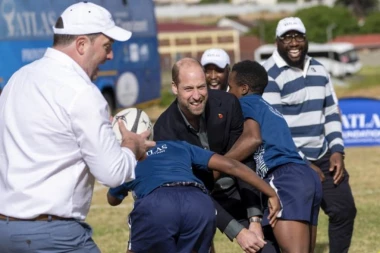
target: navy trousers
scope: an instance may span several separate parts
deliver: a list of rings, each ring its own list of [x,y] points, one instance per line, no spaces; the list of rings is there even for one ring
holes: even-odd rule
[[[325,213],[329,218],[329,225],[328,229],[329,237],[329,243],[330,253],[347,253],[350,245],[353,232],[354,222],[356,211],[355,203],[349,183],[349,175],[346,170],[344,173],[344,180],[338,185],[334,185],[333,178],[334,174],[329,171],[329,160],[332,153],[329,152],[319,160],[312,162],[321,169],[325,176],[325,180],[322,184],[323,195],[321,207]]]
[[[184,253],[191,253],[193,250],[199,253],[205,253],[209,252],[211,244],[216,228],[216,214],[214,204],[210,197],[198,188],[191,186],[177,186],[173,187],[164,187],[158,188],[146,196],[135,201],[134,208],[130,215],[130,239],[128,249],[133,252],[140,253],[167,253],[171,252]]]

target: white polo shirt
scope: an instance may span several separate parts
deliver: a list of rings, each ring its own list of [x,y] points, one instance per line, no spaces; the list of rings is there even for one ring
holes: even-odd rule
[[[135,177],[134,169],[137,162],[132,151],[126,148],[121,148],[112,130],[107,110],[107,104],[99,90],[92,82],[80,66],[67,55],[50,47],[42,58],[18,70],[10,79],[0,97],[0,214],[13,217],[26,219],[36,217],[42,214],[48,214],[84,220],[89,210],[95,178],[101,183],[114,188]]]

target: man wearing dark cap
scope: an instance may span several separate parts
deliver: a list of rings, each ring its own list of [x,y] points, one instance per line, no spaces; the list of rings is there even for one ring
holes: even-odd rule
[[[329,240],[331,253],[343,253],[348,252],[352,236],[356,209],[349,182],[349,177],[344,164],[344,149],[342,135],[342,129],[339,111],[334,95],[333,88],[329,74],[322,64],[307,55],[308,49],[308,43],[305,26],[298,17],[288,17],[279,21],[276,31],[276,39],[277,49],[273,54],[264,64],[269,76],[269,82],[263,95],[266,100],[282,113],[290,128],[293,139],[301,156],[319,175],[322,182],[323,196],[321,207],[329,217]]]
[[[134,169],[138,160],[145,158],[147,149],[154,146],[154,142],[146,141],[149,131],[139,135],[127,131],[123,124],[119,124],[123,139],[121,145],[117,142],[110,123],[105,99],[91,80],[96,77],[99,65],[113,58],[112,45],[113,41],[127,41],[131,36],[131,32],[116,26],[109,12],[102,7],[88,2],[81,2],[72,5],[65,10],[57,21],[54,30],[53,48],[48,48],[44,56],[40,59],[20,69],[11,77],[0,98],[0,252],[83,252],[100,253],[99,249],[91,238],[91,227],[84,222],[90,207],[95,179],[103,184],[112,187],[116,187],[135,178]]]

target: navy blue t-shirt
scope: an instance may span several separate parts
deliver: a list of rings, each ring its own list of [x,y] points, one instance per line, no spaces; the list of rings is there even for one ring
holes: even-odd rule
[[[254,153],[254,157],[256,165],[257,174],[262,177],[265,177],[269,170],[281,165],[288,163],[293,163],[306,164],[299,155],[296,147],[292,138],[290,130],[285,120],[280,112],[279,112],[264,100],[260,95],[255,94],[251,94],[240,98],[240,101],[243,113],[245,119],[252,119],[260,125],[261,137],[263,142]]]
[[[113,196],[122,200],[125,196],[119,194],[125,190],[132,190],[137,198],[141,198],[147,195],[155,189],[167,183],[178,182],[194,182],[204,185],[198,178],[193,175],[192,166],[196,166],[199,169],[209,170],[207,166],[210,159],[214,152],[192,145],[184,141],[157,141],[155,147],[147,151],[147,157],[145,160],[138,162],[135,171],[136,179],[115,188],[111,188],[109,192]]]

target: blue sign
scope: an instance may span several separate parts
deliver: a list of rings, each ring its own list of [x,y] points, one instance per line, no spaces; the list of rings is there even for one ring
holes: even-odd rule
[[[133,32],[131,39],[126,42],[114,42],[113,47],[113,59],[100,66],[98,78],[94,82],[107,99],[111,107],[118,107],[123,108],[155,100],[160,98],[161,81],[160,70],[160,61],[158,49],[157,28],[154,10],[154,2],[150,0],[90,0],[94,3],[101,5],[111,12],[114,20],[117,25]],[[14,72],[23,66],[32,62],[42,57],[48,47],[52,47],[53,33],[53,27],[60,14],[70,5],[82,0],[0,0],[0,93]]]
[[[380,100],[376,99],[368,98],[362,98],[359,97],[355,98],[344,98],[339,100],[339,106],[341,110],[342,116],[343,137],[345,146],[347,147],[360,146],[375,146],[380,145]]]

